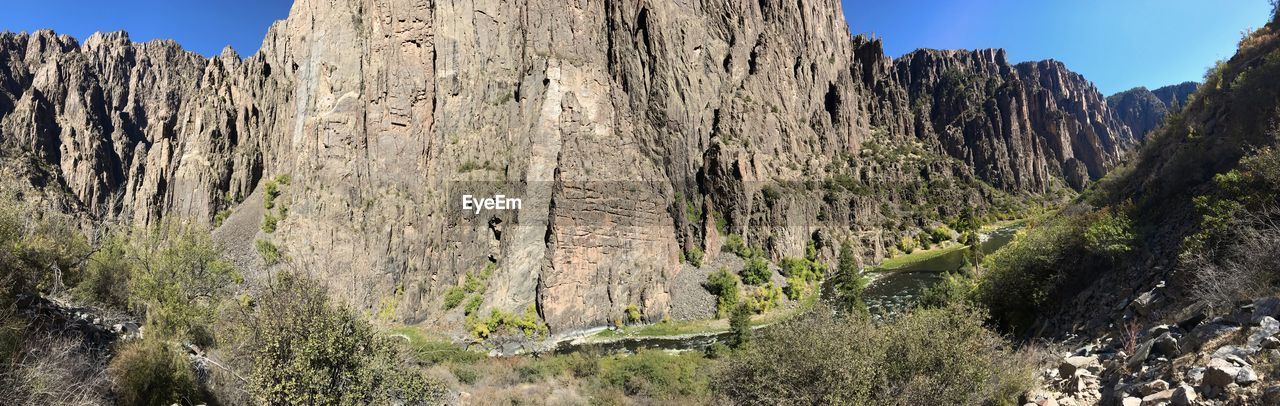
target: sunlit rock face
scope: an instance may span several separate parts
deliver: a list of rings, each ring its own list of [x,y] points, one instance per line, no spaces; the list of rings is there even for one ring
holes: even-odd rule
[[[10,174],[67,197],[62,207],[102,223],[150,224],[167,216],[214,224],[230,255],[245,269],[263,268],[252,249],[255,239],[274,240],[297,269],[327,281],[336,294],[365,309],[390,309],[404,321],[459,328],[463,314],[442,309],[443,292],[468,274],[492,268],[482,308],[521,312],[532,304],[554,331],[607,323],[633,304],[654,321],[671,309],[673,285],[680,273],[695,271],[680,260],[682,252],[698,249],[715,256],[724,233],[738,233],[773,256],[799,255],[815,240],[824,258],[833,258],[841,240],[854,241],[866,259],[881,257],[898,234],[965,207],[985,208],[996,193],[1044,193],[1063,183],[1079,188],[1121,160],[1134,139],[1093,86],[1055,61],[1010,65],[1001,51],[921,51],[891,61],[876,40],[850,36],[837,1],[558,1],[297,0],[288,18],[272,26],[259,52],[244,59],[229,50],[211,59],[184,51],[173,42],[133,43],[122,33],[96,35],[82,42],[52,33],[0,34],[0,138]],[[278,201],[289,209],[274,234],[258,231],[264,183],[282,174],[290,177]],[[520,210],[463,211],[462,194],[519,196]],[[914,186],[942,182],[954,207],[923,214],[907,210],[925,199]],[[872,159],[885,146],[914,148],[905,158]],[[834,178],[843,188],[821,187]]]

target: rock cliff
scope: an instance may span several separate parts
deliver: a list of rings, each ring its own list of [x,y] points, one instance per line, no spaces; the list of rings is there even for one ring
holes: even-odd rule
[[[244,59],[229,50],[214,59],[195,55],[170,42],[132,43],[124,33],[100,34],[81,42],[52,33],[0,34],[0,140],[10,175],[67,195],[65,208],[100,222],[148,223],[177,216],[219,226],[230,251],[251,252],[255,240],[273,241],[297,267],[322,278],[349,301],[367,308],[388,309],[405,321],[459,327],[463,315],[441,309],[443,291],[489,268],[483,308],[520,311],[532,304],[554,331],[607,323],[633,304],[654,321],[670,309],[675,276],[693,269],[680,261],[682,251],[717,252],[724,233],[737,233],[774,256],[801,255],[812,241],[828,259],[845,239],[857,242],[866,258],[879,258],[896,238],[974,206],[984,212],[1012,209],[1007,203],[1049,195],[1062,183],[1079,188],[1121,160],[1134,138],[1088,81],[1054,61],[1010,65],[1002,51],[921,51],[891,61],[876,40],[850,36],[837,1],[591,1],[506,3],[415,0],[297,0],[288,18],[272,26],[260,52]],[[462,211],[461,195],[521,197],[520,211]],[[273,227],[254,230],[262,216],[273,218]],[[265,268],[261,260],[241,259],[247,268]]]
[[[1107,98],[1109,104],[1120,120],[1124,122],[1133,132],[1136,137],[1142,138],[1162,124],[1167,115],[1178,110],[1187,103],[1189,97],[1200,86],[1195,82],[1186,82],[1181,84],[1168,86],[1151,91],[1144,87],[1140,87],[1118,93]]]

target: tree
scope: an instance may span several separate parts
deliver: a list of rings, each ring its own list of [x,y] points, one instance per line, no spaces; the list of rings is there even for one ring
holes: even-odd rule
[[[732,273],[726,268],[721,268],[720,270],[710,275],[704,286],[710,293],[717,296],[717,313],[718,317],[723,317],[729,314],[732,308],[739,303],[739,281],[737,276]]]
[[[733,348],[741,348],[750,342],[752,336],[751,319],[752,310],[744,303],[740,303],[734,308],[729,321],[730,329],[729,345]]]
[[[837,308],[848,313],[866,313],[867,309],[863,297],[867,282],[865,277],[861,274],[854,249],[850,242],[846,241],[841,245],[838,261],[837,279],[835,283]]]

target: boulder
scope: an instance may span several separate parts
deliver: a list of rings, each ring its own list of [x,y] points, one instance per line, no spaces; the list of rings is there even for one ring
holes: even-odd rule
[[[1151,310],[1156,300],[1156,296],[1154,290],[1142,293],[1139,297],[1133,300],[1130,305],[1136,314],[1144,316],[1150,315]]]
[[[1163,380],[1158,379],[1144,384],[1138,389],[1140,393],[1145,396],[1169,390],[1169,383]],[[1145,397],[1143,401],[1146,401]]]
[[[1252,311],[1250,319],[1250,324],[1257,325],[1263,322],[1264,318],[1270,318],[1275,321],[1275,317],[1280,317],[1280,297],[1271,297],[1255,300],[1252,305]]]
[[[1197,311],[1175,324],[1183,331],[1190,331],[1199,326],[1208,316],[1202,311]]]
[[[1221,388],[1234,383],[1241,370],[1238,366],[1228,361],[1221,358],[1214,358],[1205,370],[1202,384],[1208,386]]]
[[[1273,338],[1276,334],[1280,333],[1280,322],[1274,318],[1269,316],[1263,316],[1258,322],[1257,327],[1252,328],[1252,332],[1248,340],[1249,347],[1261,347],[1264,339]]]
[[[1157,325],[1147,330],[1146,335],[1148,337],[1152,337],[1159,336],[1170,331],[1170,325]]]
[[[1143,402],[1141,398],[1133,397],[1125,397],[1122,402],[1122,406],[1141,406]]]
[[[1173,358],[1181,355],[1181,350],[1177,339],[1172,336],[1172,334],[1166,331],[1158,336],[1155,340],[1153,347],[1153,349],[1157,355],[1158,354]]]
[[[1182,348],[1185,351],[1201,348],[1206,343],[1222,336],[1238,331],[1240,327],[1229,325],[1222,322],[1211,322],[1213,323],[1203,324],[1191,330],[1186,337],[1187,345]]]
[[[1149,357],[1152,349],[1155,343],[1155,339],[1148,339],[1136,348],[1134,356],[1129,358],[1128,362],[1126,364],[1129,369],[1134,370],[1144,364]]]
[[[1265,337],[1260,343],[1260,348],[1268,350],[1280,349],[1280,340],[1275,337]]]
[[[1189,406],[1196,402],[1197,395],[1193,387],[1182,383],[1178,388],[1174,389],[1174,393],[1170,401],[1171,404],[1177,406]]]
[[[1058,369],[1060,377],[1069,378],[1076,375],[1079,370],[1086,369],[1091,366],[1099,365],[1097,356],[1073,356],[1063,360]]]
[[[1247,386],[1253,384],[1259,380],[1258,376],[1252,368],[1248,366],[1242,366],[1236,376],[1235,382],[1243,386]]]
[[[1165,390],[1147,395],[1142,398],[1141,405],[1160,405],[1170,403],[1174,396],[1175,390]]]

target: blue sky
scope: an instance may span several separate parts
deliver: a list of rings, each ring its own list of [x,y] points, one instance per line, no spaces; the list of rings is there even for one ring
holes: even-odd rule
[[[1190,80],[1201,80],[1206,69],[1216,61],[1232,55],[1244,29],[1263,26],[1271,13],[1267,0],[970,0],[966,1],[882,0],[842,0],[846,17],[854,33],[874,33],[883,40],[887,52],[895,57],[919,48],[1006,48],[1011,62],[1056,58],[1095,83],[1105,95],[1138,86],[1158,87]]]
[[[873,33],[882,38],[890,55],[897,56],[918,48],[1006,48],[1012,61],[1058,59],[1096,83],[1105,95],[1143,84],[1152,88],[1201,78],[1205,69],[1218,59],[1231,56],[1242,30],[1264,24],[1270,11],[1266,0],[969,0],[965,1],[887,0],[842,0],[846,17],[854,33]],[[271,22],[286,17],[293,0],[37,0],[8,2],[0,14],[0,30],[19,31],[50,28],[82,39],[96,31],[128,30],[135,41],[170,37],[192,51],[214,56],[228,43],[245,56],[257,50]]]
[[[19,1],[6,1],[0,14],[0,30],[19,32],[50,28],[62,34],[69,34],[82,40],[97,31],[128,31],[132,40],[174,39],[185,48],[206,55],[216,55],[227,45],[232,45],[243,57],[256,52],[272,22],[286,17],[293,0],[23,0]]]

